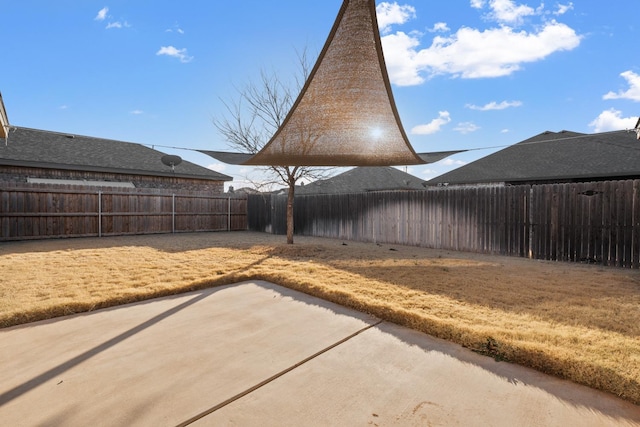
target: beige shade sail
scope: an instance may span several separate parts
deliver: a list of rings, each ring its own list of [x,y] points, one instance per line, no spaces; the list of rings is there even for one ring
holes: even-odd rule
[[[374,0],[344,0],[328,39],[306,83],[283,123],[269,142],[257,154],[232,153],[198,150],[226,163],[262,166],[379,166],[423,164],[433,162],[436,157],[444,155],[439,160],[456,152],[426,153],[419,155],[413,150],[404,130],[394,101],[383,55]]]
[[[195,150],[218,160],[224,163],[235,165],[248,165],[248,163],[254,156],[253,154],[245,153],[241,153],[207,150]],[[434,163],[444,159],[452,155],[467,151],[469,150],[455,150],[451,151],[432,152],[420,153],[416,155],[420,158],[420,162],[415,164],[425,164]],[[350,164],[348,165],[340,165],[343,166],[364,166]],[[386,164],[383,166],[392,166],[395,164]],[[272,165],[261,165],[264,166],[274,166]],[[308,166],[307,164],[299,166]],[[370,165],[363,165],[366,166],[372,166]],[[380,165],[372,165],[376,166]]]

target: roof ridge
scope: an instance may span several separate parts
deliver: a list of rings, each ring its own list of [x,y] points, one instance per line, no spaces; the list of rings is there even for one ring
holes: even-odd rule
[[[31,128],[27,127],[19,126],[12,126],[11,127],[18,130],[25,130],[32,131],[54,135],[72,138],[84,138],[93,140],[110,141],[145,146],[147,145],[135,142],[122,140],[118,139],[99,137],[92,136],[67,132],[48,130]]]

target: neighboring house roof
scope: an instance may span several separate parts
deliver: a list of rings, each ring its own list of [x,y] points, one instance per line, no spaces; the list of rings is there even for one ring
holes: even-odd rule
[[[640,177],[640,144],[636,139],[634,134],[626,131],[620,131],[592,134],[586,134],[567,131],[555,132],[547,131],[428,181],[428,185],[496,183],[510,183],[544,181],[549,182],[565,182],[609,178]]]
[[[6,139],[9,127],[9,123],[2,97],[1,92],[0,94],[0,138],[4,138]]]
[[[254,188],[249,187],[245,187],[237,189],[236,189],[232,186],[230,186],[228,191],[229,193],[240,194],[262,194],[260,191]]]
[[[165,153],[134,143],[32,129],[12,126],[10,131],[8,144],[0,144],[0,165],[70,170],[139,175],[168,176],[173,177],[222,181],[232,181],[230,177],[187,161],[182,162],[176,166],[174,172],[160,160]]]
[[[296,188],[297,195],[320,194],[355,193],[377,191],[412,190],[424,190],[423,181],[419,178],[392,167],[357,167],[325,180],[321,180],[302,186]]]

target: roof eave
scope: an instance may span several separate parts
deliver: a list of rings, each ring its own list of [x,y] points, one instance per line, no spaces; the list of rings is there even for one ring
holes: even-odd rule
[[[100,167],[94,166],[61,164],[37,162],[33,162],[18,160],[0,159],[0,165],[5,166],[13,166],[37,168],[95,172],[104,173],[126,174],[130,175],[170,177],[190,179],[198,179],[210,181],[232,181],[233,177],[218,173],[220,177],[211,177],[203,175],[196,175],[171,172],[149,171]]]
[[[6,139],[8,135],[9,129],[9,122],[8,118],[2,97],[2,95],[0,92],[0,138]]]
[[[581,180],[596,180],[604,178],[620,178],[629,177],[629,179],[635,179],[635,177],[640,177],[640,171],[635,172],[615,172],[599,174],[556,175],[544,176],[518,177],[505,177],[497,179],[460,180],[448,180],[444,179],[438,180],[436,179],[427,181],[427,185],[432,186],[436,186],[440,184],[459,185],[497,184],[500,183],[521,183],[541,181],[558,181]]]

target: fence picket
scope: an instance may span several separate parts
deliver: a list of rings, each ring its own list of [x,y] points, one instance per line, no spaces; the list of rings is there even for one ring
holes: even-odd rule
[[[585,183],[529,185],[498,187],[437,188],[408,192],[379,192],[322,196],[305,195],[296,197],[295,229],[297,234],[339,238],[366,242],[406,244],[440,249],[499,254],[559,261],[593,262],[630,268],[640,268],[640,180]],[[286,231],[286,196],[250,195],[247,202],[249,229],[283,235]]]
[[[68,237],[161,233],[172,233],[172,194],[164,190],[142,189],[102,189],[98,193],[95,188],[74,186],[47,186],[22,183],[4,183],[0,191],[0,241]],[[227,230],[230,221],[234,230],[243,230],[247,228],[247,211],[246,196],[233,197],[232,212],[228,212],[228,196],[191,192],[179,195],[175,213],[180,219],[176,232],[207,231],[218,231]]]

